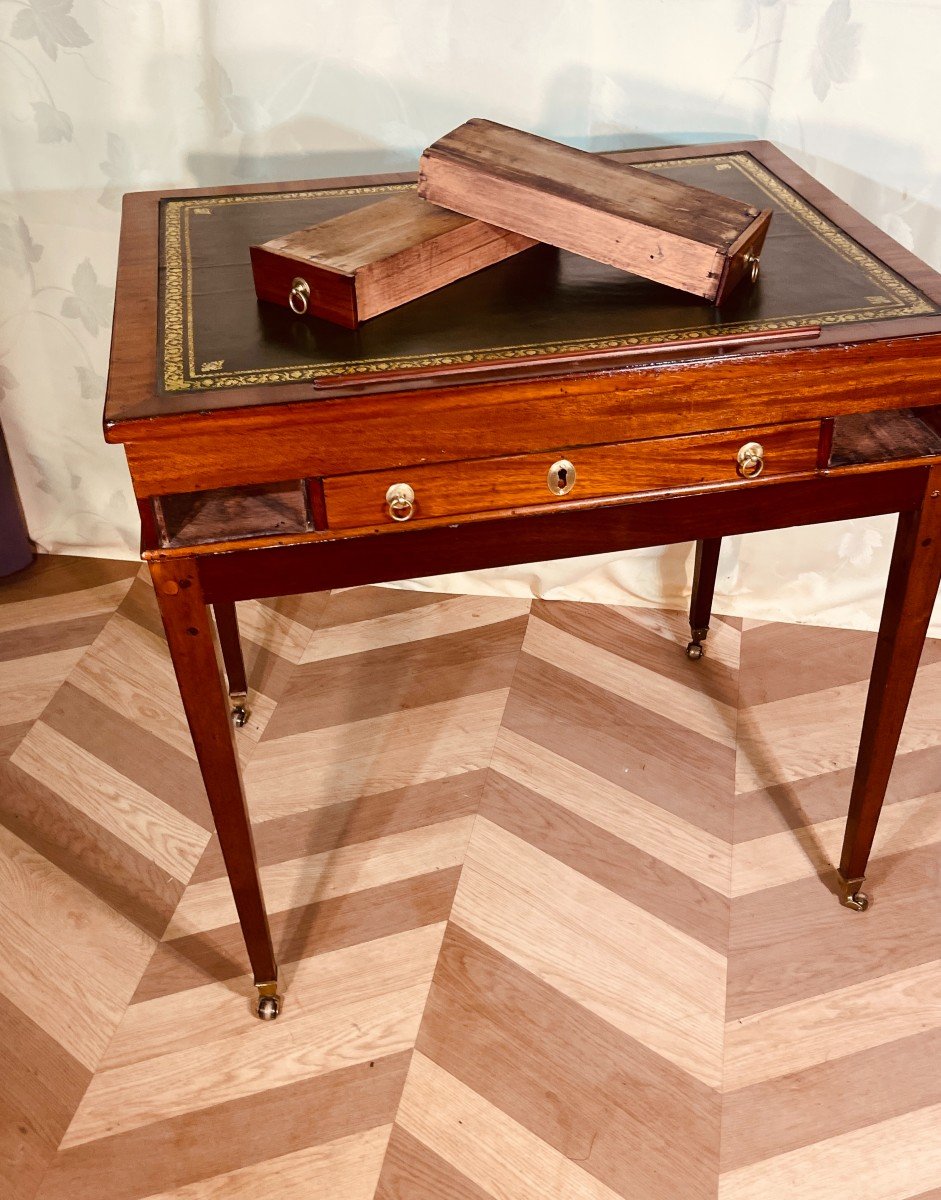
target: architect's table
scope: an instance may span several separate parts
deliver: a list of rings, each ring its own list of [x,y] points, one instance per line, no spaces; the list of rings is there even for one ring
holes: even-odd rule
[[[277,973],[233,740],[245,714],[246,688],[235,616],[235,601],[697,539],[689,658],[702,654],[722,536],[885,513],[900,514],[835,891],[849,908],[865,909],[862,882],[941,572],[941,279],[765,142],[623,153],[619,157],[775,211],[757,282],[741,286],[721,311],[659,285],[541,246],[349,331],[255,301],[247,247],[414,184],[400,177],[130,195],[125,201],[105,428],[108,441],[124,443],[141,513],[144,557],[149,564],[185,709],[223,850],[259,995],[259,1016],[278,1015]]]

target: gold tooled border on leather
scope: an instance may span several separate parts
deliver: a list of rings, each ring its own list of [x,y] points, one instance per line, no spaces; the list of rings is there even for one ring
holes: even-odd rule
[[[415,184],[405,183],[169,200],[162,207],[163,261],[163,383],[165,392],[212,390],[244,385],[301,382],[317,378],[440,365],[444,366],[531,357],[580,350],[619,349],[671,341],[690,342],[716,334],[714,325],[685,329],[661,329],[642,334],[498,346],[479,350],[307,364],[285,368],[224,371],[224,360],[197,361],[192,312],[192,272],[190,266],[190,224],[192,217],[211,217],[215,210],[235,204],[281,201],[320,197],[383,195],[414,188]],[[639,165],[651,170],[688,165],[713,164],[717,170],[738,169],[778,206],[785,209],[831,249],[859,269],[872,281],[874,293],[863,307],[795,315],[787,318],[722,325],[723,334],[777,330],[811,323],[825,325],[846,324],[885,316],[895,318],[937,313],[937,307],[858,244],[745,151],[724,155],[681,158]]]

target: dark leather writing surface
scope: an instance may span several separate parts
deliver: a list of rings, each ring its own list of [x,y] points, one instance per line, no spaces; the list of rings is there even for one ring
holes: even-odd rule
[[[376,318],[352,331],[255,300],[248,246],[373,202],[408,184],[165,200],[161,206],[160,355],[158,376],[165,392],[189,392],[374,372],[467,361],[527,358],[565,350],[614,348],[800,325],[848,324],[937,313],[938,307],[829,221],[749,154],[742,152],[650,164],[648,169],[774,211],[757,285],[743,284],[720,309],[674,290],[575,255],[540,246]]]

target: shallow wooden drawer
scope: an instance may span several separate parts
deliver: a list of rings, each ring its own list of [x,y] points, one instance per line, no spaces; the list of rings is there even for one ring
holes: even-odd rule
[[[492,511],[715,483],[751,483],[741,472],[754,469],[754,457],[742,468],[737,459],[744,446],[759,445],[761,469],[752,478],[765,478],[815,470],[818,455],[819,421],[799,424],[586,447],[580,449],[412,467],[329,478],[323,480],[329,528],[371,526],[394,521],[387,496],[389,488],[404,483],[414,494],[413,500],[397,507],[397,519],[417,521],[468,513]],[[550,486],[550,479],[557,489],[561,482],[571,490],[556,495]]]

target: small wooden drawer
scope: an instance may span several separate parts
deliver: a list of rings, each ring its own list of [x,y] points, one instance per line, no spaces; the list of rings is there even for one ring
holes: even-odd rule
[[[328,526],[335,529],[373,526],[394,521],[412,521],[638,493],[656,492],[707,484],[738,483],[745,487],[754,479],[808,472],[816,469],[820,434],[819,421],[708,434],[666,438],[497,458],[401,468],[324,479],[324,488]]]

